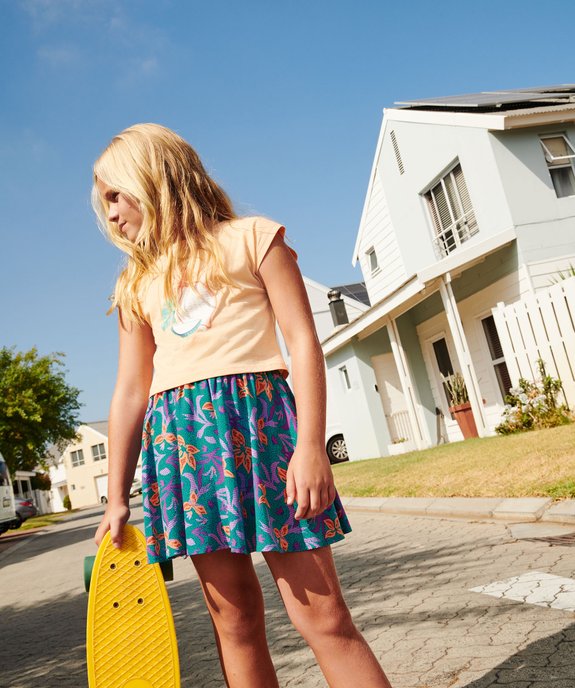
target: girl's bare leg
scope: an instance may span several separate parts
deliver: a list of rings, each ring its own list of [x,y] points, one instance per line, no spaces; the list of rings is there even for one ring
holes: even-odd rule
[[[234,688],[278,688],[278,683],[269,652],[265,630],[263,596],[250,556],[232,553],[228,549],[191,557],[198,574],[213,625],[221,664],[227,687]]]
[[[314,653],[330,688],[348,688],[355,685],[364,688],[391,688],[389,681],[370,648],[354,624],[342,594],[330,547],[326,546],[315,550],[288,553],[266,552],[264,556],[278,587],[291,621],[310,646]]]

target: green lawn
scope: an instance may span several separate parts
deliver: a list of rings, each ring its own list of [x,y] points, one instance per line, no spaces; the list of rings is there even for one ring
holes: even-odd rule
[[[552,429],[522,433],[510,436],[500,436],[462,441],[402,455],[347,463],[334,466],[335,481],[340,494],[346,496],[446,497],[455,496],[478,497],[514,497],[549,496],[558,499],[575,497],[575,424]]]
[[[22,524],[18,530],[25,530],[35,528],[44,527],[52,524],[58,521],[70,512],[59,512],[61,513],[56,513],[41,515],[28,519]]]

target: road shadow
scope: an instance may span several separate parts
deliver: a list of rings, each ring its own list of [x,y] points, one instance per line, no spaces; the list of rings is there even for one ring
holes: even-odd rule
[[[575,670],[573,650],[575,643],[575,623],[561,631],[532,643],[503,662],[480,678],[464,684],[455,684],[464,688],[564,688],[575,686]]]
[[[489,538],[414,549],[389,534],[355,544],[352,538],[335,546],[335,557],[345,595],[357,625],[368,638],[383,637],[400,627],[409,639],[411,630],[431,624],[435,630],[430,632],[436,638],[453,626],[473,627],[480,622],[489,625],[506,623],[513,605],[514,620],[532,612],[529,605],[503,600],[495,601],[474,593],[468,595],[464,607],[446,603],[419,609],[413,600],[422,589],[436,589],[440,594],[447,581],[461,576],[463,590],[469,577],[469,556],[471,552],[480,562],[483,548],[491,547],[493,543]],[[0,641],[1,684],[11,688],[57,688],[87,686],[85,662],[85,630],[87,595],[70,595],[28,607],[5,605],[1,608]],[[188,572],[182,563],[178,567],[180,579],[168,585],[179,645],[183,687],[215,688],[224,685],[213,639],[212,626],[190,561]],[[289,622],[273,579],[264,562],[257,560],[256,565],[266,604],[266,621],[268,638],[281,686],[293,675],[294,665],[311,681],[320,676],[311,652]],[[542,662],[554,667],[553,657],[563,656],[574,644],[575,634],[571,625],[562,632],[540,639],[514,655],[481,678],[468,684],[464,688],[484,688],[501,685],[504,678],[506,688],[527,688],[534,682],[530,672]],[[43,548],[52,548],[86,539],[88,531],[94,531],[93,524],[48,533],[37,538]],[[567,682],[556,685],[575,685],[575,665],[557,665],[557,670]],[[22,562],[30,555],[25,550],[14,554]],[[394,664],[394,650],[390,650],[389,663]],[[454,683],[447,682],[431,684],[443,687]],[[82,562],[78,561],[78,576],[80,580]],[[457,641],[446,639],[446,644],[457,645]],[[401,654],[401,641],[396,650]],[[541,686],[553,686],[542,681]]]
[[[60,522],[38,530],[30,531],[29,543],[13,552],[8,547],[4,552],[0,546],[2,556],[0,560],[0,569],[5,566],[21,563],[49,551],[91,540],[93,540],[97,526],[92,517],[92,523],[81,524],[83,519],[72,519]],[[143,523],[143,518],[135,518],[130,520],[130,524],[141,527]],[[9,544],[15,544],[20,540],[27,537],[24,531]],[[94,555],[96,552],[96,545],[94,544]]]

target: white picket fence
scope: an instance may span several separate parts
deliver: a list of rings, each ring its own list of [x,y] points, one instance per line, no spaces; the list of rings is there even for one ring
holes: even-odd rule
[[[492,311],[512,383],[516,385],[520,377],[534,381],[538,376],[536,359],[541,358],[545,364],[547,373],[560,379],[563,385],[562,401],[574,409],[575,404],[575,276],[557,283],[546,289],[523,297],[520,301],[507,305],[500,303]]]

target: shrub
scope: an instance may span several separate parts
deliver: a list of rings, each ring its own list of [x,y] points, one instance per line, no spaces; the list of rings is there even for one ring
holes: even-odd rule
[[[543,360],[538,358],[537,363],[539,374],[539,381],[532,382],[521,377],[517,387],[511,389],[505,399],[506,403],[502,421],[495,429],[497,433],[505,435],[528,430],[549,428],[570,423],[574,420],[573,414],[565,404],[558,405],[557,397],[562,388],[562,381],[547,374]]]
[[[42,490],[47,491],[51,489],[51,480],[49,474],[42,472],[40,472],[31,478],[31,484],[33,490]]]
[[[65,495],[65,496],[63,499],[63,504],[64,508],[68,510],[69,512],[72,508],[71,501],[69,495]]]

